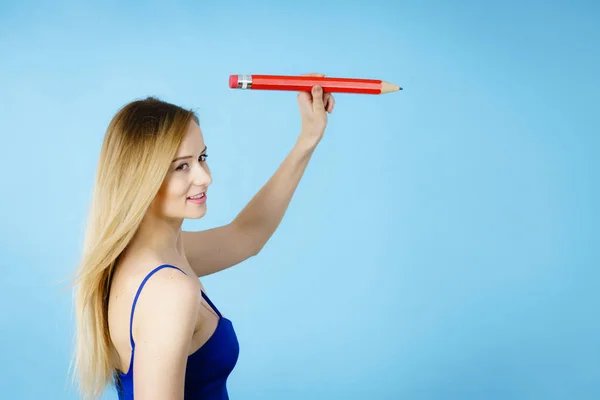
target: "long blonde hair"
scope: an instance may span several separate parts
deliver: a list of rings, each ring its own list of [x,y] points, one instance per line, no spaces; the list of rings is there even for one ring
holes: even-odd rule
[[[75,347],[71,364],[74,382],[78,378],[80,395],[86,399],[98,399],[108,384],[114,385],[116,352],[110,338],[108,326],[108,300],[112,274],[120,256],[134,236],[147,210],[160,188],[191,121],[199,122],[194,112],[152,97],[134,101],[120,109],[110,122],[102,144],[89,215],[85,232],[82,257],[73,282],[76,324]]]

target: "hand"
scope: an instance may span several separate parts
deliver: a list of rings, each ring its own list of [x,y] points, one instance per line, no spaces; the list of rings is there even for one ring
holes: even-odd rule
[[[331,114],[334,107],[335,101],[331,93],[323,92],[321,85],[315,85],[310,92],[300,92],[297,97],[302,123],[300,138],[305,141],[314,146],[318,144],[322,138],[327,124],[327,112]],[[309,74],[305,74],[302,76],[315,76],[324,77],[324,74],[313,73]]]

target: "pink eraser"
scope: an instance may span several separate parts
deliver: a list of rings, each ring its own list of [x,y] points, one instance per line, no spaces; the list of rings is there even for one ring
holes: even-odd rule
[[[229,80],[229,87],[232,88],[237,88],[238,82],[238,75],[230,75]]]

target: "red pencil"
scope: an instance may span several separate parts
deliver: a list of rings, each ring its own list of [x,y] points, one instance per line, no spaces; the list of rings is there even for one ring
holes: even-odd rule
[[[325,92],[335,93],[333,92],[360,94],[383,94],[401,90],[403,89],[396,85],[380,80],[370,79],[346,78],[323,77],[315,76],[297,76],[242,74],[238,74],[229,76],[229,87],[233,89],[272,90],[297,91],[306,91],[310,92],[313,85],[320,85]]]

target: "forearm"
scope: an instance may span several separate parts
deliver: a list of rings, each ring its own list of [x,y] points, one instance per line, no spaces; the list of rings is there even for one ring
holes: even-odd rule
[[[260,251],[273,234],[279,225],[288,207],[315,149],[315,145],[299,139],[274,174],[235,218],[234,223],[244,231],[246,237],[253,241],[256,252]]]

